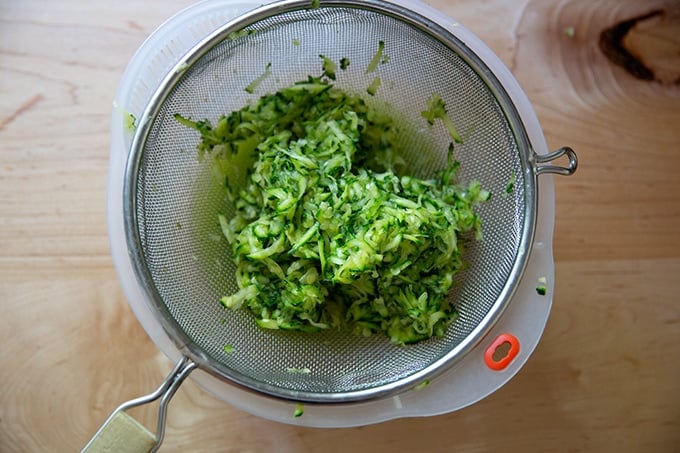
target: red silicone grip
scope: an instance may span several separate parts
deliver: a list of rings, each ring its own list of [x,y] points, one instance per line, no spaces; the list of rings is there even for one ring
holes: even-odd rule
[[[507,333],[503,333],[496,338],[486,350],[484,354],[484,361],[489,368],[495,371],[500,371],[506,368],[518,354],[520,349],[520,342],[514,335]],[[496,351],[501,345],[508,343],[510,346],[507,352],[503,357],[497,359],[493,358]]]

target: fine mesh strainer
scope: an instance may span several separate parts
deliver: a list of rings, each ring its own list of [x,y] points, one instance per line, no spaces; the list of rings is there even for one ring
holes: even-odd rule
[[[534,240],[538,205],[538,175],[548,173],[568,175],[576,171],[576,156],[569,147],[541,155],[535,152],[522,116],[504,84],[471,47],[456,34],[457,23],[421,13],[413,4],[377,1],[331,0],[312,5],[309,1],[284,1],[258,8],[220,26],[183,56],[160,82],[139,119],[128,158],[123,191],[124,226],[130,262],[148,307],[182,356],[172,373],[156,393],[120,406],[86,448],[96,450],[122,432],[136,432],[141,444],[153,450],[161,443],[166,405],[181,382],[196,367],[228,385],[277,400],[330,405],[358,404],[402,393],[434,378],[464,358],[503,316],[525,271]],[[494,196],[477,210],[483,222],[483,241],[471,241],[463,258],[469,265],[458,277],[450,297],[460,314],[444,336],[404,347],[392,344],[388,338],[377,335],[365,337],[338,330],[313,334],[260,329],[246,311],[225,311],[217,302],[221,296],[237,291],[228,243],[219,234],[218,212],[233,213],[220,185],[212,178],[208,164],[197,160],[198,133],[177,123],[174,114],[217,122],[218,117],[290,84],[321,73],[321,53],[335,61],[346,58],[351,62],[346,71],[339,71],[335,86],[363,96],[368,102],[395,112],[405,121],[401,136],[405,160],[415,176],[429,177],[445,166],[450,137],[444,127],[429,127],[421,115],[430,96],[437,92],[448,106],[449,115],[464,139],[454,152],[460,163],[459,180],[477,180]],[[162,398],[157,434],[152,436],[124,413],[127,408]],[[381,41],[386,56],[374,71],[367,71]],[[377,76],[382,81],[376,96],[369,96],[365,91]],[[548,164],[564,154],[570,159],[567,168]],[[252,94],[243,89],[257,79],[262,80]],[[261,77],[269,64],[269,77]]]

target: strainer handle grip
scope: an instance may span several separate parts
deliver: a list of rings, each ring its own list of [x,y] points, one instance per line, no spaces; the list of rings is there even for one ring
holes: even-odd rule
[[[536,169],[536,175],[539,175],[549,173],[567,176],[572,174],[576,171],[578,164],[577,155],[573,149],[565,146],[549,153],[542,155],[535,155]],[[567,156],[568,160],[568,166],[565,167],[556,165],[539,165],[554,161],[563,156]]]
[[[186,357],[182,357],[158,389],[152,393],[126,402],[117,407],[83,449],[80,453],[99,453],[117,451],[140,453],[156,452],[160,446],[164,437],[167,408],[169,401],[184,380],[197,365]],[[152,402],[160,398],[156,434],[152,433],[132,417],[125,412],[129,409]]]

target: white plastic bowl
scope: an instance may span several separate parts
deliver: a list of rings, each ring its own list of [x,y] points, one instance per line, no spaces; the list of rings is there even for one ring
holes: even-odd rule
[[[195,382],[217,397],[234,406],[263,418],[296,425],[319,427],[345,427],[365,425],[401,417],[430,416],[455,411],[479,401],[500,388],[514,376],[526,362],[538,343],[548,318],[552,303],[554,265],[552,254],[552,240],[554,216],[554,193],[552,175],[546,174],[539,178],[538,216],[533,245],[524,275],[511,302],[497,324],[465,357],[425,387],[384,399],[350,404],[308,405],[302,417],[293,417],[294,403],[256,394],[215,378],[199,369],[191,375]],[[123,216],[123,178],[134,131],[129,126],[129,116],[139,117],[162,79],[182,60],[183,55],[216,28],[233,18],[260,5],[252,2],[233,2],[226,0],[205,0],[181,11],[163,24],[147,39],[132,58],[120,82],[112,108],[110,168],[108,178],[107,222],[113,260],[128,301],[140,322],[153,341],[170,360],[177,361],[181,355],[152,312],[135,277],[126,246]],[[419,1],[394,1],[434,20],[450,22],[454,34],[476,53],[505,87],[523,121],[532,147],[538,155],[547,154],[547,146],[537,118],[527,98],[510,72],[485,44],[454,20]],[[501,371],[492,370],[484,360],[484,354],[504,332],[519,340],[519,349],[516,356]],[[539,284],[546,287],[546,295],[537,294],[536,288]]]

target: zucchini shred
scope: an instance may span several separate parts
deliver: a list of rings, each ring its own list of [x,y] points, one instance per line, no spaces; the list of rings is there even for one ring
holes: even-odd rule
[[[362,98],[335,87],[326,77],[307,78],[219,118],[214,127],[208,120],[196,121],[175,114],[177,121],[200,132],[198,158],[207,160],[225,182],[235,213],[231,218],[221,213],[218,220],[236,266],[237,293],[222,297],[220,303],[228,309],[248,308],[262,328],[311,332],[329,329],[350,329],[362,335],[385,334],[394,344],[408,344],[443,335],[458,313],[447,295],[454,284],[454,275],[465,266],[462,256],[468,236],[481,239],[481,220],[473,208],[491,196],[476,180],[464,186],[455,180],[459,163],[453,158],[453,143],[449,146],[448,165],[429,180],[406,175],[407,165],[400,156],[398,130],[392,117],[368,105]]]

